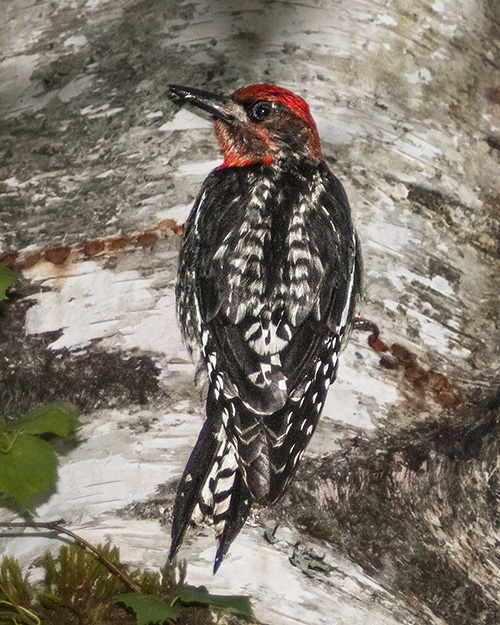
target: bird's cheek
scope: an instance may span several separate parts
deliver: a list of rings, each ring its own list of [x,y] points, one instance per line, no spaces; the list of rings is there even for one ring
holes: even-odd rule
[[[215,129],[224,157],[224,165],[244,165],[249,163],[262,162],[268,162],[279,150],[272,140],[269,133],[263,129],[253,127],[253,125],[239,124],[228,124],[218,120],[215,123]]]
[[[229,130],[226,124],[219,120],[215,120],[214,125],[217,138],[221,146],[224,155],[230,147],[231,143],[231,139],[230,135]]]
[[[263,128],[256,129],[253,129],[249,134],[249,143],[254,154],[259,155],[260,159],[264,160],[266,156],[270,156],[278,151],[278,143],[269,131]]]
[[[247,140],[248,150],[253,154],[261,158],[272,151],[272,144],[269,137],[268,133],[253,130],[247,133]]]

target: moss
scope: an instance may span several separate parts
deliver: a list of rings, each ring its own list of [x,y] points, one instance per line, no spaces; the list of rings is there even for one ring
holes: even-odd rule
[[[31,598],[33,591],[33,586],[28,579],[28,575],[23,575],[21,569],[17,560],[10,557],[5,557],[0,565],[0,593],[3,592],[11,600],[18,604],[29,607],[31,602]]]
[[[83,625],[89,625],[102,621],[107,618],[113,607],[114,596],[128,590],[124,582],[115,576],[104,564],[100,562],[90,553],[77,546],[62,546],[57,557],[47,552],[35,563],[45,570],[44,589],[39,596],[39,600],[43,608],[49,613],[53,611],[59,614],[60,619],[65,614],[77,617],[77,621]],[[115,564],[119,564],[119,553],[117,548],[108,545],[99,549],[106,558]]]
[[[296,518],[296,524],[299,529],[308,533],[311,537],[327,541],[331,543],[337,543],[340,541],[339,528],[335,520],[324,517],[308,508],[302,511]]]
[[[5,597],[4,603],[0,604],[0,621],[6,617],[8,622],[13,622],[11,616],[20,611],[35,615],[30,623],[39,619],[42,624],[75,625],[135,625],[137,618],[116,600],[118,595],[131,592],[129,586],[108,567],[106,561],[111,563],[123,572],[133,585],[145,595],[151,595],[163,599],[168,605],[172,603],[185,583],[186,563],[168,563],[158,572],[130,569],[120,562],[119,548],[108,544],[97,548],[103,557],[102,561],[96,558],[94,554],[76,544],[62,547],[56,555],[47,552],[33,564],[43,570],[43,581],[33,585],[23,573],[17,560],[5,557],[0,565],[0,597]],[[175,625],[210,625],[214,623],[210,607],[200,605],[184,605],[178,599],[175,604],[180,614]],[[234,614],[220,614],[217,622],[232,625],[254,622]]]

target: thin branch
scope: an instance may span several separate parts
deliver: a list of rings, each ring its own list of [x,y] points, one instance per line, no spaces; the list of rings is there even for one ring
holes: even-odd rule
[[[131,589],[136,592],[140,593],[141,589],[124,573],[113,563],[100,553],[99,550],[90,543],[62,525],[66,522],[62,519],[49,522],[0,522],[0,527],[13,528],[13,527],[26,528],[44,529],[69,536],[78,544],[92,552],[103,564],[123,581]]]

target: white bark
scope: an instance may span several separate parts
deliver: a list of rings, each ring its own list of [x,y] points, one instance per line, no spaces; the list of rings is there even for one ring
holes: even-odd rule
[[[405,354],[394,349],[385,362],[399,368],[384,368],[361,334],[355,336],[341,358],[339,379],[332,389],[304,467],[287,500],[273,510],[257,512],[232,547],[218,575],[212,579],[213,537],[210,528],[186,543],[180,555],[189,559],[188,580],[218,592],[251,593],[260,619],[270,623],[395,624],[498,622],[498,566],[496,386],[500,361],[499,320],[500,73],[498,52],[500,7],[494,0],[377,0],[319,0],[313,3],[131,0],[4,1],[0,35],[0,105],[4,154],[0,167],[0,252],[19,252],[16,262],[27,281],[20,286],[21,298],[6,307],[2,323],[0,411],[13,413],[44,399],[71,399],[85,411],[80,444],[62,459],[58,491],[38,508],[42,518],[64,517],[89,540],[119,543],[124,558],[136,564],[161,565],[167,556],[168,537],[155,517],[159,505],[171,506],[173,490],[201,424],[201,407],[175,322],[173,291],[179,238],[173,220],[182,224],[203,177],[218,163],[218,148],[211,124],[182,109],[174,114],[165,87],[170,82],[229,92],[246,84],[272,81],[306,97],[319,127],[325,157],[347,190],[363,245],[365,268],[364,315],[379,324],[385,344],[401,343],[417,360],[417,366],[404,366]],[[334,571],[307,577],[288,561],[297,540],[324,552]],[[335,547],[294,529],[294,523],[308,508],[336,534]],[[41,538],[0,539],[3,547],[27,563],[47,542]],[[264,520],[283,517],[274,546],[262,538]],[[456,591],[444,582],[440,592],[439,576],[456,583]]]

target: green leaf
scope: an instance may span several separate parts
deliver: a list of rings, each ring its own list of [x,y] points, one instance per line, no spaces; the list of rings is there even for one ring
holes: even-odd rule
[[[122,602],[134,611],[136,615],[138,625],[145,625],[162,623],[167,619],[177,620],[178,616],[178,612],[174,607],[169,605],[164,601],[152,595],[132,593],[118,595],[117,601]]]
[[[16,430],[29,434],[36,435],[51,433],[62,437],[66,437],[76,429],[79,424],[76,407],[73,404],[62,402],[42,406],[32,411],[31,411],[12,424]]]
[[[0,453],[6,454],[10,452],[15,441],[18,435],[17,433],[10,434],[6,432],[0,432]]]
[[[7,290],[17,282],[17,277],[8,267],[1,263],[0,264],[0,301],[7,299]]]
[[[249,596],[233,595],[217,595],[211,594],[204,590],[186,587],[179,590],[178,595],[178,599],[183,603],[188,604],[195,603],[208,605],[214,608],[230,609],[239,614],[249,617],[254,617],[253,612]]]
[[[19,504],[30,512],[35,513],[35,507],[32,495],[50,489],[56,481],[57,475],[57,457],[49,443],[28,434],[21,433],[12,438],[11,443],[7,452],[0,453],[0,491],[16,500]]]

